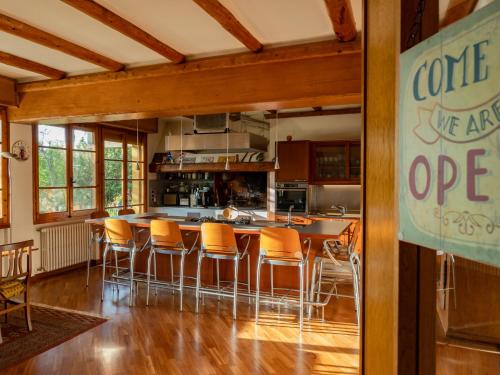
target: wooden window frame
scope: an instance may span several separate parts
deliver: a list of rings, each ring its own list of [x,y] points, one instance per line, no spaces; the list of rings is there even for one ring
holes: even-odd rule
[[[143,179],[130,179],[128,176],[128,161],[127,143],[136,143],[136,133],[131,131],[114,129],[103,127],[102,132],[101,152],[103,156],[102,171],[102,204],[103,210],[118,208],[133,208],[143,206],[143,212],[147,211],[148,204],[147,193],[147,174],[148,172],[146,168],[147,150],[147,134],[143,133],[139,133],[139,142],[142,146]],[[122,202],[122,206],[118,207],[105,207],[104,201],[105,199],[105,191],[104,160],[104,145],[106,140],[120,141],[122,143],[123,155],[123,167]],[[129,205],[128,200],[128,181],[143,181],[143,204],[133,205]]]
[[[9,161],[5,158],[1,158],[1,172],[2,185],[1,193],[2,215],[0,219],[0,229],[10,228],[10,197],[9,164],[8,166]],[[1,133],[1,152],[10,152],[10,124],[8,120],[7,112],[5,108],[0,107]]]
[[[136,138],[136,133],[125,130],[119,130],[103,126],[99,124],[70,124],[66,125],[54,125],[66,128],[66,153],[67,159],[66,168],[67,210],[63,212],[43,213],[39,213],[39,193],[40,189],[39,185],[38,156],[39,149],[38,140],[38,125],[33,126],[33,169],[34,181],[33,198],[34,202],[33,211],[34,224],[42,224],[63,221],[72,218],[77,218],[84,219],[89,217],[92,212],[104,210],[104,144],[105,138],[109,136],[121,138],[124,149],[124,160],[123,169],[124,181],[123,185],[124,203],[124,208],[128,208],[127,195],[127,148],[126,150],[127,139],[131,144]],[[78,150],[74,150],[72,135],[73,129],[90,130],[95,132],[95,138],[96,148],[95,152],[96,158],[96,182],[95,186],[96,192],[96,208],[92,209],[73,211],[73,152]],[[145,164],[147,148],[147,134],[140,133],[140,141],[143,147],[144,172],[142,181],[143,181],[144,212],[147,210],[147,172],[145,168]]]

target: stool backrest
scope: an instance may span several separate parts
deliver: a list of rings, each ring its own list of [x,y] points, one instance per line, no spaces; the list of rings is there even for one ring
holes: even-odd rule
[[[118,215],[120,216],[122,215],[126,215],[135,214],[136,213],[134,209],[127,208],[129,209],[121,209],[118,211]]]
[[[270,257],[289,258],[301,259],[303,258],[301,242],[298,231],[291,228],[262,228],[260,236],[260,254]]]
[[[357,221],[354,228],[350,243],[349,242],[348,249],[348,253],[350,254],[354,252],[355,252],[360,255],[361,250],[361,246],[356,246],[360,235],[360,229],[361,225],[360,221]]]
[[[105,219],[106,238],[110,243],[122,245],[128,245],[130,241],[134,240],[132,230],[129,223],[125,220],[117,219]]]
[[[105,218],[110,216],[108,212],[106,211],[95,211],[90,214],[90,218],[92,219]]]
[[[203,250],[209,253],[212,252],[220,252],[235,253],[238,251],[237,244],[233,228],[229,224],[213,223],[203,223],[201,226],[202,243],[201,244]]]
[[[183,247],[183,241],[181,233],[179,226],[175,221],[167,220],[151,220],[150,227],[150,232],[152,244],[155,245],[173,247]]]

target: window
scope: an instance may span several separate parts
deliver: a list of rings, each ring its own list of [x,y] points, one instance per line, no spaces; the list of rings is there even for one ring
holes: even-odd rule
[[[112,215],[116,215],[119,209],[129,207],[133,208],[138,212],[144,212],[144,148],[142,144],[138,147],[131,134],[109,130],[105,130],[101,127],[85,125],[40,125],[35,126],[34,141],[34,154],[36,177],[36,202],[35,223],[49,222],[75,216],[87,216],[93,211],[105,209]],[[103,172],[99,170],[103,163]],[[134,163],[134,168],[129,167]],[[141,137],[141,142],[145,139]]]
[[[9,213],[9,187],[8,163],[12,161],[2,157],[0,160],[0,200],[1,198],[0,207],[0,228],[8,227],[10,222]],[[7,121],[6,109],[0,108],[0,150],[3,152],[9,152],[9,125]]]
[[[121,208],[133,208],[137,213],[144,212],[144,192],[145,188],[144,177],[144,152],[143,139],[139,137],[139,146],[136,137],[131,134],[121,134],[113,132],[107,132],[104,136],[104,208],[112,215],[116,215]]]

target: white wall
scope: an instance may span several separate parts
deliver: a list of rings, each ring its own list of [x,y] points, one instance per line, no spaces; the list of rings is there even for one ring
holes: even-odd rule
[[[11,183],[12,204],[11,213],[12,241],[15,242],[32,239],[35,241],[35,247],[39,249],[40,243],[40,237],[33,224],[33,161],[31,155],[28,160],[24,161],[11,160],[11,174],[12,178]],[[32,127],[29,125],[23,125],[10,123],[10,141],[11,145],[18,140],[23,140],[29,147],[32,152]],[[32,261],[32,267],[33,273],[37,273],[40,266],[40,251],[34,251]],[[8,229],[5,229],[3,238],[6,243],[8,240]]]

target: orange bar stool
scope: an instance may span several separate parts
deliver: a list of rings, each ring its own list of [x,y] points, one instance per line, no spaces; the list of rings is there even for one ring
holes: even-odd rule
[[[184,276],[184,266],[185,256],[193,252],[198,241],[199,232],[191,248],[187,249],[184,244],[181,232],[179,226],[176,222],[167,220],[152,220],[150,225],[151,243],[151,248],[148,259],[147,272],[147,292],[146,305],[149,305],[149,298],[151,278],[151,261],[153,258],[154,264],[154,268],[155,284],[165,284],[157,282],[156,277],[156,254],[163,254],[170,255],[172,282],[170,286],[174,289],[173,270],[173,256],[180,256],[180,265],[179,286],[173,290],[179,290],[180,296],[180,311],[183,311],[183,298]]]
[[[248,269],[250,269],[250,257],[248,253],[248,248],[251,238],[248,234],[241,237],[242,238],[247,237],[248,239],[244,251],[240,252],[237,243],[233,228],[229,224],[213,223],[203,223],[201,226],[201,248],[198,254],[197,281],[196,284],[196,313],[199,313],[199,300],[201,294],[207,294],[221,296],[229,295],[223,291],[218,290],[211,290],[207,288],[201,289],[201,271],[202,261],[204,257],[219,260],[234,260],[234,266],[233,301],[233,319],[236,319],[237,311],[238,275],[238,269],[239,261],[246,258],[248,263]],[[248,290],[250,287],[250,272],[248,272],[247,279]]]
[[[92,250],[94,246],[100,244],[104,242],[104,234],[105,230],[102,226],[98,225],[92,224],[90,228],[90,239],[88,247],[87,267],[86,286],[87,287],[89,286],[90,268],[92,257]],[[92,219],[96,219],[109,217],[109,213],[106,211],[99,211],[91,213],[90,218]]]
[[[125,252],[129,254],[129,282],[128,284],[130,292],[129,297],[129,306],[132,306],[133,302],[134,284],[134,269],[135,257],[137,253],[142,251],[150,243],[147,241],[142,248],[138,248],[135,241],[131,226],[126,220],[110,218],[105,220],[105,239],[106,245],[103,256],[102,281],[102,292],[101,301],[104,301],[104,287],[106,282],[115,285],[124,285],[121,282],[112,280],[106,280],[106,260],[108,252],[111,251],[115,252],[115,256],[119,252]],[[115,273],[112,278],[118,278],[119,274]]]
[[[304,307],[304,292],[307,300],[307,293],[308,287],[304,288],[304,277],[307,280],[304,274],[305,268],[307,273],[308,257],[311,245],[310,239],[304,240],[304,245],[308,244],[305,255],[300,239],[299,234],[295,229],[287,228],[263,228],[260,237],[260,252],[257,267],[256,294],[256,324],[258,323],[259,313],[260,283],[261,268],[264,263],[270,264],[272,266],[295,266],[299,268],[299,303],[300,331],[303,327]]]

